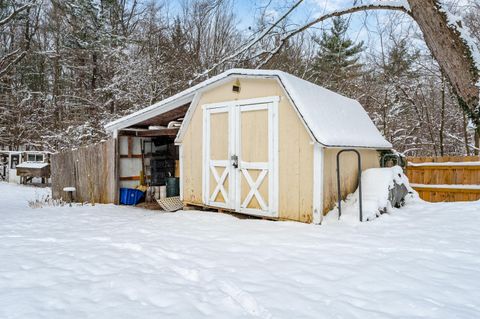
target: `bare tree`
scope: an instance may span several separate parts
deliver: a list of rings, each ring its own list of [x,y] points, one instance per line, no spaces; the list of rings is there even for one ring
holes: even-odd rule
[[[480,66],[480,54],[478,49],[471,39],[461,19],[452,14],[440,0],[407,0],[406,4],[395,1],[384,1],[367,4],[355,5],[344,9],[321,15],[302,25],[284,33],[277,45],[264,53],[264,59],[269,60],[282,49],[289,39],[319,23],[334,17],[360,12],[375,10],[393,10],[402,12],[411,17],[419,26],[426,44],[453,88],[464,111],[477,128],[477,141],[480,136],[480,107],[479,100],[480,90],[477,84],[480,78],[479,70]],[[209,72],[220,65],[234,59],[253,47],[259,42],[270,35],[276,27],[294,11],[304,0],[299,0],[286,11],[287,12],[265,30],[234,53],[227,56],[218,63],[204,72]]]
[[[0,49],[0,78],[9,72],[11,68],[20,62],[26,55],[29,49],[30,41],[32,36],[30,10],[37,2],[33,0],[28,2],[14,1],[7,1],[4,3],[0,4],[0,32],[4,33],[5,37],[2,38],[5,51]],[[24,41],[16,48],[14,38],[15,29],[14,22],[19,22],[22,18],[24,21],[24,26],[23,30],[24,36]],[[10,32],[3,32],[8,28]]]
[[[97,141],[105,137],[103,124],[125,114],[149,105],[174,94],[209,76],[232,67],[264,67],[281,69],[311,81],[315,80],[313,68],[318,48],[312,36],[321,32],[320,23],[333,17],[364,11],[390,10],[389,20],[396,21],[400,15],[413,22],[426,20],[423,4],[439,4],[432,0],[418,2],[382,1],[369,4],[356,0],[357,5],[313,17],[300,25],[293,23],[298,17],[292,14],[304,1],[278,5],[285,14],[269,16],[270,6],[262,7],[253,27],[242,31],[235,15],[234,0],[183,0],[180,11],[169,11],[169,1],[107,0],[5,0],[0,2],[0,69],[3,75],[0,79],[0,144],[15,147],[24,144],[51,149],[68,148]],[[435,47],[430,52],[426,46],[420,46],[422,56],[415,58],[412,72],[396,72],[403,66],[400,60],[383,61],[394,48],[399,48],[402,37],[408,40],[404,47],[409,49],[415,47],[409,36],[400,35],[395,29],[390,30],[394,36],[384,36],[385,55],[377,54],[372,46],[367,54],[361,56],[362,66],[358,80],[345,83],[348,89],[343,93],[361,101],[378,127],[398,150],[416,155],[447,154],[464,154],[480,148],[473,143],[475,111],[462,113],[458,101],[464,101],[469,110],[475,107],[465,96],[469,89],[459,91],[474,79],[473,73],[467,74],[464,60],[453,56],[460,51],[448,48],[450,55],[435,54],[444,60],[435,63],[432,56],[443,42],[435,36],[448,32],[437,29],[431,39],[424,34],[432,31],[428,27],[420,28],[420,21],[417,27],[409,27],[416,39],[422,36]],[[446,9],[441,6],[439,12],[431,12],[434,19],[443,19],[444,27],[453,29],[451,37],[458,37],[454,44],[471,50],[472,61],[475,54],[464,28]],[[478,20],[480,7],[474,6],[465,20],[474,37],[480,37]],[[442,71],[446,80],[443,86],[441,77]],[[427,26],[435,22],[423,21]],[[457,100],[453,92],[462,98]]]

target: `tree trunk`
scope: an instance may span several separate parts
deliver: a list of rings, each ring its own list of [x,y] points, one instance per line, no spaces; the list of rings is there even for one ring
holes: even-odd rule
[[[92,67],[91,84],[91,88],[92,92],[94,92],[96,88],[96,82],[98,74],[98,62],[97,53],[94,51],[92,54]]]
[[[441,80],[442,80],[441,97],[441,110],[440,117],[441,115],[440,122],[439,138],[440,150],[440,156],[444,156],[444,138],[445,118],[445,80],[443,74]]]
[[[466,155],[468,156],[472,155],[470,153],[469,141],[468,130],[468,125],[465,113],[463,113],[463,129],[464,139],[466,151]]]
[[[477,126],[474,137],[475,141],[474,143],[475,148],[474,153],[476,155],[480,155],[479,148],[480,150],[480,126],[477,125]]]
[[[434,57],[440,66],[443,72],[451,84],[459,100],[461,106],[475,125],[480,126],[479,97],[479,89],[476,85],[479,79],[479,71],[474,62],[471,50],[468,45],[462,38],[456,27],[449,25],[447,19],[447,15],[443,12],[438,0],[408,0],[411,10],[411,15],[417,23],[423,34],[426,43]],[[459,29],[464,26],[458,25]]]

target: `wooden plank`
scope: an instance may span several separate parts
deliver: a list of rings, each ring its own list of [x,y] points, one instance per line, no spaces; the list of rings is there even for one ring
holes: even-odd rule
[[[135,125],[137,127],[147,127],[153,125],[159,125],[166,126],[170,122],[184,117],[190,105],[190,103],[188,103],[184,105],[154,117],[148,119],[142,122]]]
[[[480,199],[480,190],[470,189],[462,189],[445,186],[441,188],[432,186],[435,185],[450,185],[454,184],[465,185],[476,185],[480,184],[480,165],[472,165],[467,162],[475,162],[480,161],[480,156],[445,156],[443,157],[421,157],[407,158],[410,163],[442,163],[446,162],[465,163],[464,165],[451,165],[447,164],[443,165],[429,165],[415,166],[411,165],[407,167],[406,174],[412,184],[419,184],[432,185],[431,187],[415,187],[422,199],[435,202],[444,201],[461,201],[476,200]]]
[[[463,169],[472,170],[478,170],[480,169],[480,165],[457,165],[453,166],[445,165],[424,165],[420,166],[408,166],[407,169],[413,171],[418,170],[420,171],[428,169],[439,170]]]
[[[123,176],[119,178],[121,182],[122,181],[136,181],[140,180],[140,176]]]
[[[420,197],[426,201],[432,201],[432,198],[433,192],[430,192],[424,189],[422,189],[422,197]]]
[[[120,158],[142,158],[142,155],[140,154],[135,154],[125,155],[123,154],[118,157]]]
[[[121,176],[123,177],[119,177],[120,181],[139,181],[141,177],[139,176]],[[148,178],[150,178],[150,175],[145,176]]]
[[[178,128],[172,128],[170,129],[151,130],[145,131],[139,131],[137,135],[137,136],[142,137],[156,137],[165,136],[174,137],[176,136],[178,132]]]
[[[114,186],[113,184],[114,190],[114,203],[118,205],[119,203],[120,205],[120,196],[119,192],[120,190],[120,186],[119,181],[120,183],[119,176],[119,163],[120,155],[119,157],[120,152],[119,147],[119,139],[118,137],[114,139],[114,146],[113,144],[114,150],[113,154],[114,172]]]
[[[439,187],[420,187],[414,186],[413,188],[416,190],[420,190],[423,192],[428,192],[426,191],[433,192],[440,192],[459,193],[469,193],[480,194],[480,189],[469,189],[459,188]]]
[[[177,134],[179,129],[177,128],[171,128],[169,129],[165,128],[167,129],[146,130],[128,130],[120,131],[119,134],[120,136],[139,137],[160,137],[164,136],[169,137],[175,137]]]
[[[39,168],[20,168],[18,166],[16,170],[17,176],[28,177],[36,177],[49,178],[50,176],[50,166],[45,166],[47,167]]]
[[[442,157],[407,157],[407,162],[417,163],[434,162],[438,163],[445,162],[469,162],[480,161],[480,156],[446,156]]]

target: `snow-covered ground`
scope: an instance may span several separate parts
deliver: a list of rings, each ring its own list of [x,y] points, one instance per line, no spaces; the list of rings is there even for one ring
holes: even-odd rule
[[[41,196],[46,190],[0,183],[0,318],[325,318],[480,318],[480,202],[434,204],[415,202],[371,222],[359,223],[330,222],[323,226],[256,220],[241,220],[225,214],[201,212],[162,213],[135,208],[103,206],[29,208],[26,200]]]

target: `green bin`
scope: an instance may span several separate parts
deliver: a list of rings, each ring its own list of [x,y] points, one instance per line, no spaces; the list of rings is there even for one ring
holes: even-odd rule
[[[169,197],[179,196],[179,178],[177,177],[168,177],[166,180],[166,196]]]

